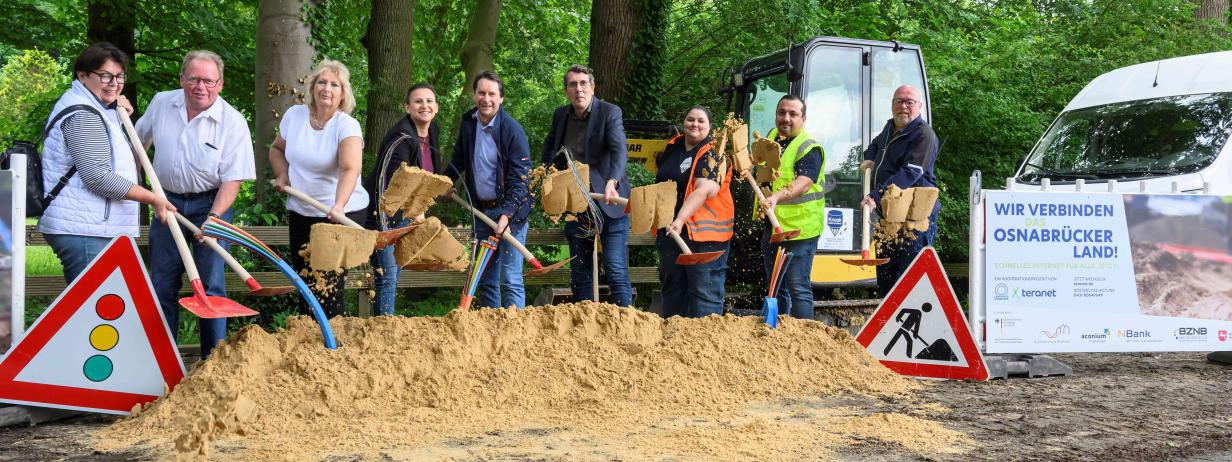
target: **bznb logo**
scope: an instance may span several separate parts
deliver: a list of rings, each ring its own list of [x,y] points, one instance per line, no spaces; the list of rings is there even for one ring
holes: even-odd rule
[[[1198,340],[1206,340],[1208,331],[1206,327],[1180,327],[1173,331],[1176,340],[1187,340],[1191,341]]]

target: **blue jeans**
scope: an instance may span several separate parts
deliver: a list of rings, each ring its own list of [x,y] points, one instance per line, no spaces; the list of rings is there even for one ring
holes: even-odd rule
[[[623,307],[632,306],[632,289],[628,274],[628,249],[629,219],[627,215],[619,218],[604,217],[604,225],[600,235],[605,277],[610,290],[610,303]],[[572,258],[570,264],[572,301],[593,300],[592,277],[594,238],[586,239],[575,237],[581,233],[581,225],[575,221],[565,223],[565,230]]]
[[[394,254],[395,246],[389,245],[374,252],[370,260],[372,267],[376,269],[374,276],[374,287],[375,291],[374,306],[377,315],[391,315],[395,313],[396,290],[401,268],[397,264]],[[390,229],[408,226],[410,222],[407,218],[396,221],[390,221],[388,225]]]
[[[523,255],[502,239],[497,248],[497,254],[481,274],[477,289],[476,300],[479,307],[491,307],[496,308],[513,306],[520,309],[525,307],[525,289],[523,283]],[[476,242],[482,242],[495,233],[492,229],[479,220],[473,220],[473,228]],[[519,225],[510,223],[510,233],[520,242],[525,242],[529,222],[524,222]],[[494,221],[499,221],[499,210],[482,210],[482,212]]]
[[[890,291],[918,254],[924,247],[933,245],[937,230],[937,213],[935,212],[929,216],[929,228],[926,232],[911,231],[916,238],[912,240],[904,239],[895,245],[878,246],[879,258],[889,258],[888,262],[876,267],[878,291],[881,297],[887,296]]]
[[[763,261],[768,283],[770,278],[777,249],[781,246],[786,253],[791,253],[793,258],[784,270],[784,275],[777,294],[779,313],[802,319],[814,319],[813,295],[810,277],[813,258],[816,252],[819,237],[786,241],[778,243],[770,243],[769,229],[762,237]]]
[[[703,264],[686,266],[676,264],[676,258],[683,253],[673,239],[660,230],[655,241],[659,259],[659,277],[661,284],[663,317],[678,316],[694,318],[704,317],[711,314],[722,315],[724,310],[725,276],[730,246],[730,242],[695,242],[682,237],[691,251],[697,253],[723,251],[723,255],[713,262]]]
[[[65,234],[45,234],[44,239],[53,250],[61,262],[66,283],[71,284],[85,269],[104,249],[114,238]]]
[[[168,226],[157,219],[151,225],[149,233],[149,260],[151,281],[167,322],[173,334],[178,333],[180,308],[179,302],[184,266]],[[192,238],[191,232],[184,230],[186,240],[191,246],[193,259],[199,273],[207,295],[226,297],[224,270],[225,266],[223,259],[208,247]],[[181,195],[167,192],[168,199],[179,212],[200,227],[208,217],[214,198],[214,194]],[[201,317],[199,324],[201,359],[206,359],[217,344],[225,338],[227,330],[227,318],[206,319]],[[231,214],[229,209],[221,218],[230,222]],[[220,240],[219,244],[228,249],[229,244]]]

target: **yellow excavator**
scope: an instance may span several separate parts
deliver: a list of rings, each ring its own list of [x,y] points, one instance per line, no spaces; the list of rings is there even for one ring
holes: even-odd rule
[[[859,259],[863,227],[859,204],[862,194],[862,181],[858,168],[865,148],[891,117],[891,101],[894,89],[907,83],[921,89],[924,98],[923,117],[931,123],[931,101],[921,52],[918,46],[905,43],[829,37],[818,37],[750,60],[731,70],[724,91],[727,97],[727,112],[733,112],[750,126],[750,131],[766,135],[773,129],[777,102],[783,95],[792,94],[804,100],[807,106],[805,128],[823,146],[826,158],[824,175],[827,212],[816,219],[823,220],[823,232],[814,255],[811,279],[815,289],[858,287],[876,287],[875,267],[844,264],[840,259]],[[752,219],[756,200],[746,183],[732,181],[737,208],[737,235],[729,264],[729,280],[754,283],[763,280],[759,249],[760,224]],[[656,170],[655,155],[663,150],[672,131],[671,124],[627,120],[629,160],[644,162],[651,173]]]

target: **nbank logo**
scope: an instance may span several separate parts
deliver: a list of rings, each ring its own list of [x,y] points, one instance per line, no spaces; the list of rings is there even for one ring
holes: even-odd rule
[[[1129,338],[1151,338],[1151,332],[1148,330],[1131,330],[1128,329],[1124,330],[1118,330],[1118,337]]]

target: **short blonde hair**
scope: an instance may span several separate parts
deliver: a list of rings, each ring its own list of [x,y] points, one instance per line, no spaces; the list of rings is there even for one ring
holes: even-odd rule
[[[342,98],[337,109],[349,115],[356,105],[356,102],[349,79],[350,74],[348,68],[343,64],[335,60],[325,59],[320,62],[311,73],[306,80],[305,95],[305,104],[311,109],[315,102],[315,98],[313,89],[322,74],[326,72],[331,72],[335,74],[342,83]]]
[[[183,60],[181,70],[181,75],[183,75],[187,67],[192,61],[197,60],[209,61],[214,63],[219,73],[219,78],[223,80],[224,72],[224,64],[222,58],[217,54],[211,51],[205,50],[194,50],[186,54]]]

